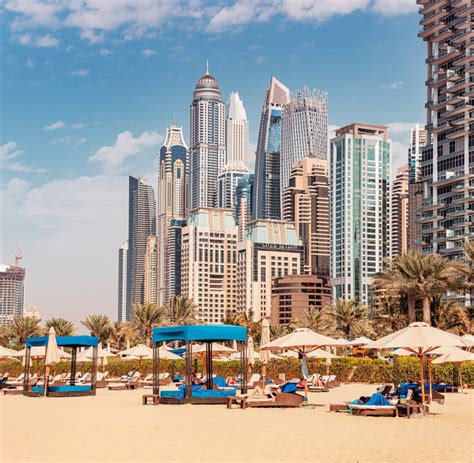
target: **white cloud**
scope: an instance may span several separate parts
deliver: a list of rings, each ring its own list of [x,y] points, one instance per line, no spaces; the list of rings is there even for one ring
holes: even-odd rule
[[[109,49],[103,48],[99,52],[101,56],[107,56],[111,54],[112,53]]]
[[[382,89],[393,90],[401,88],[404,84],[404,82],[402,81],[394,81],[394,82],[383,84],[379,87]]]
[[[64,128],[66,125],[63,120],[59,120],[47,126],[43,127],[43,130],[48,131],[60,129]]]
[[[30,68],[36,67],[35,66],[35,61],[32,59],[30,58],[26,60],[26,66]]]
[[[72,123],[70,126],[71,128],[76,130],[81,129],[82,129],[86,126],[85,125],[84,123]]]
[[[163,140],[163,136],[156,132],[144,132],[135,139],[130,131],[126,131],[119,134],[114,144],[109,146],[102,146],[94,155],[89,158],[90,161],[98,162],[102,164],[104,168],[116,167],[122,164],[126,158],[137,155],[160,144]]]
[[[16,159],[24,152],[18,149],[15,141],[10,141],[0,146],[0,170],[25,173],[44,172],[46,169],[38,169],[30,167],[21,162]]]
[[[72,76],[81,77],[85,77],[89,75],[91,71],[88,69],[82,68],[78,68],[80,69],[75,69],[71,71],[70,75]]]
[[[414,0],[373,0],[372,11],[386,15],[397,15],[401,14],[414,13],[418,11],[419,7]]]
[[[148,59],[149,58],[152,56],[157,55],[157,52],[153,50],[149,49],[145,49],[141,51],[141,53],[144,57]]]
[[[43,48],[54,47],[58,46],[60,42],[59,41],[59,40],[53,37],[49,34],[46,35],[38,38],[37,38],[35,42],[35,46]]]
[[[86,143],[88,138],[82,137],[63,136],[65,137],[61,137],[54,139],[52,139],[51,142],[53,144],[74,144],[74,148],[76,148],[81,145]]]
[[[1,193],[3,198],[5,223],[2,233],[5,237],[23,250],[24,264],[27,269],[26,305],[33,304],[38,306],[44,319],[53,316],[63,316],[77,323],[90,313],[106,313],[115,318],[117,273],[116,255],[121,242],[127,235],[127,209],[128,179],[124,176],[99,175],[57,180],[34,187],[23,180],[16,178],[10,180]],[[61,286],[50,276],[61,268]],[[8,246],[1,242],[6,257],[9,252]],[[71,298],[71,294],[79,294],[81,298]]]
[[[98,0],[85,0],[46,2],[38,0],[6,0],[5,8],[16,16],[11,23],[12,31],[21,31],[48,27],[52,29],[67,28],[78,30],[80,38],[93,44],[102,43],[108,34],[119,34],[124,41],[152,35],[174,20],[183,22],[190,20],[195,28],[203,28],[211,32],[218,32],[250,23],[267,21],[277,15],[293,21],[308,21],[319,22],[327,20],[336,15],[344,15],[359,11],[385,15],[393,15],[415,12],[417,8],[415,0],[229,0],[225,2],[217,2],[210,0],[169,1],[155,0],[116,0],[112,1]]]
[[[423,126],[424,124],[420,122],[390,122],[386,124],[389,128],[389,135],[396,137],[401,135],[408,139],[411,129],[415,128],[416,124]]]

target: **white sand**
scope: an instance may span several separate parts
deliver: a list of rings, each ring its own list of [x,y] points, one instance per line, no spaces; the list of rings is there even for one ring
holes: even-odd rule
[[[0,396],[1,430],[0,461],[5,462],[80,462],[204,461],[209,462],[267,461],[310,462],[470,462],[474,461],[474,394],[447,394],[445,405],[434,404],[430,407],[434,415],[418,419],[379,417],[359,417],[327,411],[328,407],[312,409],[238,409],[228,410],[222,405],[207,406],[185,405],[141,406],[141,397],[144,391],[115,391],[99,390],[97,397],[37,399],[18,396]],[[374,392],[374,385],[343,385],[327,393],[311,394],[310,401],[325,404],[353,399]]]

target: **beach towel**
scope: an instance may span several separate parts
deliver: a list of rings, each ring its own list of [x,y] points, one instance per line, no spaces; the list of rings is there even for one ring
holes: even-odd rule
[[[391,405],[388,401],[382,394],[378,393],[374,393],[369,400],[363,405],[378,406],[389,406]]]

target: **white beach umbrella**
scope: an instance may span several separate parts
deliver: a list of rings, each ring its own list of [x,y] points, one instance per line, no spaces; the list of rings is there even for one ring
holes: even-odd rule
[[[17,353],[18,351],[4,347],[5,346],[0,346],[0,358],[4,358],[17,357]]]
[[[159,350],[159,355],[160,359],[173,360],[182,360],[182,357],[173,353],[168,349],[167,349],[164,347],[160,347]]]
[[[303,359],[302,362],[302,372],[304,377],[307,376],[306,360],[306,356],[310,353],[322,347],[329,346],[342,346],[341,342],[330,337],[319,334],[307,328],[298,328],[289,334],[281,337],[267,344],[261,346],[261,350],[291,350],[301,355]],[[305,386],[305,394],[307,398],[307,384],[305,378],[304,382]]]
[[[323,349],[318,349],[306,355],[308,358],[325,359],[333,359],[338,358],[340,357],[336,355]]]
[[[212,342],[212,353],[214,357],[217,357],[223,355],[234,353],[234,349],[228,347],[216,342]],[[206,350],[207,344],[204,343],[193,347],[192,351],[193,355],[200,356],[206,355]]]
[[[461,387],[461,392],[463,392],[462,369],[462,363],[467,361],[472,363],[474,360],[474,354],[468,351],[466,351],[457,347],[447,347],[438,349],[436,350],[443,354],[432,362],[435,364],[440,364],[448,362],[458,363],[460,364],[458,369],[459,375],[459,380]]]
[[[262,346],[270,343],[270,326],[268,320],[264,318],[261,324],[261,338],[260,342]],[[270,359],[270,352],[265,350],[260,350],[260,358],[262,365],[262,378],[264,382],[266,378],[266,366]]]
[[[30,348],[30,357],[33,358],[38,358],[36,359],[42,358],[45,356],[46,350],[45,346],[34,346]],[[60,358],[67,359],[71,358],[71,355],[60,348],[58,348]],[[25,357],[26,355],[26,348],[16,352],[14,356],[19,357]]]
[[[372,340],[366,337],[363,336],[356,339],[352,341],[349,341],[349,344],[355,346],[361,346],[359,345],[365,346],[373,342]]]
[[[153,352],[152,348],[147,346],[143,344],[139,344],[133,347],[129,348],[128,348],[120,352],[119,351],[120,356],[133,356],[137,358],[152,358],[153,354]]]
[[[343,346],[348,346],[352,345],[351,342],[342,337],[336,339],[341,342]]]
[[[254,352],[255,354],[254,348],[254,344],[252,336],[249,336],[247,342],[247,360],[248,364],[249,374],[251,373],[252,367],[255,363],[255,357]]]
[[[396,348],[403,348],[408,351],[412,352],[420,358],[420,380],[422,388],[422,403],[424,404],[425,398],[423,358],[428,354],[440,347],[461,346],[466,345],[462,338],[451,333],[435,328],[424,322],[414,322],[407,327],[386,336],[376,341],[370,343],[365,347],[373,349]]]
[[[50,327],[48,335],[48,343],[46,349],[45,363],[46,367],[45,369],[44,388],[44,395],[46,395],[48,386],[49,378],[50,367],[60,362],[60,354],[59,349],[57,345],[56,336],[55,332],[54,327]]]

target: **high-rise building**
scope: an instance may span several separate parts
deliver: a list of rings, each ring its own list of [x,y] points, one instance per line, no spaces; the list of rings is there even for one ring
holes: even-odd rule
[[[411,251],[419,251],[421,242],[421,225],[418,220],[423,196],[423,184],[421,180],[421,171],[422,149],[426,143],[426,130],[416,124],[410,134],[410,143],[408,153],[409,177],[409,202],[408,207],[409,211],[408,234],[408,246]]]
[[[20,267],[18,263],[14,265],[0,265],[0,325],[10,325],[15,318],[23,316],[24,308],[24,283],[26,272],[24,268]]]
[[[335,138],[331,139],[329,168],[331,189],[330,197],[331,211],[331,230],[330,234],[332,294],[334,298],[354,299],[366,305],[372,302],[371,286],[373,274],[382,271],[384,258],[389,257],[389,194],[391,159],[391,142],[387,137],[387,127],[383,126],[356,123],[337,129]]]
[[[186,225],[186,219],[172,219],[169,226],[168,233],[167,278],[167,293],[168,301],[172,301],[175,296],[181,295],[181,266],[182,244],[182,230]]]
[[[119,249],[118,258],[118,311],[117,322],[123,322],[127,321],[127,270],[128,246],[128,242],[129,241],[125,240]]]
[[[189,205],[190,209],[202,207],[215,207],[217,203],[217,194],[218,174],[224,166],[226,161],[225,116],[225,105],[222,100],[219,86],[215,78],[207,72],[197,81],[193,95],[193,99],[190,109],[190,192]]]
[[[426,130],[420,127],[417,123],[414,128],[410,130],[410,143],[408,153],[409,181],[412,183],[417,182],[421,180],[421,169],[422,153],[422,149],[426,144]]]
[[[220,323],[223,317],[229,312],[234,313],[236,309],[236,273],[237,229],[231,210],[211,208],[201,208],[191,211],[187,224],[182,230],[181,271],[181,293],[191,299],[197,307],[197,316],[200,321],[211,324]]]
[[[243,176],[247,174],[248,170],[245,166],[241,169],[236,166],[226,165],[222,170],[218,178],[218,199],[217,208],[225,208],[234,209],[235,205],[235,194],[237,185]]]
[[[272,282],[271,301],[271,323],[275,326],[287,326],[298,318],[304,315],[310,308],[323,309],[327,304],[331,302],[331,288],[328,280],[314,275],[294,275],[274,278]]]
[[[408,249],[409,212],[409,168],[407,164],[398,168],[395,178],[392,183],[391,194],[390,229],[390,255],[391,259],[407,253]]]
[[[132,313],[132,308],[133,304],[142,304],[145,300],[145,261],[147,242],[149,236],[156,235],[156,203],[153,188],[142,179],[129,176],[129,225],[127,271],[127,302],[126,319],[130,320]]]
[[[291,101],[284,106],[281,124],[281,138],[280,189],[282,200],[284,189],[288,186],[292,167],[294,163],[308,156],[326,160],[328,147],[327,135],[328,131],[328,100],[327,93],[315,89],[311,91],[306,88],[291,96]]]
[[[244,233],[252,216],[252,200],[254,184],[254,174],[246,174],[238,181],[235,192],[235,201],[234,216],[238,229],[238,235],[239,241],[242,241]]]
[[[170,279],[175,277],[169,272],[170,260],[168,233],[171,221],[184,219],[187,213],[188,206],[189,170],[189,157],[188,148],[185,142],[182,128],[172,124],[167,130],[166,139],[160,151],[160,162],[157,193],[157,224],[159,241],[158,246],[158,268],[157,272],[158,284],[157,304],[162,305],[172,300],[166,289],[170,286]]]
[[[327,166],[327,161],[311,157],[306,157],[293,164],[288,186],[283,193],[283,219],[294,223],[304,246],[304,269],[306,274],[318,275],[325,278],[329,278],[329,182]]]
[[[242,101],[237,92],[231,92],[226,108],[226,165],[231,165],[243,169],[247,169],[249,142],[249,129],[246,112]]]
[[[474,83],[473,20],[474,8],[470,0],[416,0],[422,7],[419,12],[423,17],[421,21],[423,28],[418,34],[427,44],[426,118],[427,144],[422,150],[421,177],[423,184],[423,197],[419,221],[421,225],[421,251],[425,253],[438,253],[450,259],[464,258],[464,241],[474,235],[474,198],[472,194],[474,187]]]
[[[147,238],[145,257],[144,276],[144,303],[158,303],[158,252],[158,237],[152,235]]]
[[[258,220],[250,223],[245,232],[243,241],[238,244],[237,292],[238,296],[238,311],[252,314],[254,320],[258,321],[263,318],[271,316],[271,301],[272,282],[274,278],[301,274],[303,259],[303,247],[294,224],[282,221],[266,221]]]
[[[267,90],[262,110],[256,155],[255,172],[255,183],[252,212],[255,219],[274,219],[279,220],[281,216],[280,179],[281,124],[283,107],[290,102],[290,93],[288,89],[273,76]]]

